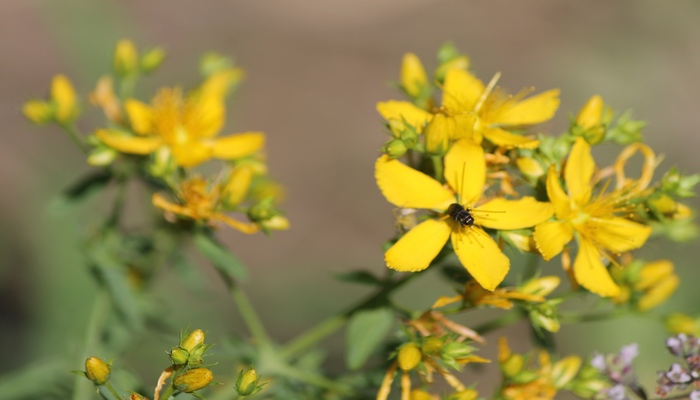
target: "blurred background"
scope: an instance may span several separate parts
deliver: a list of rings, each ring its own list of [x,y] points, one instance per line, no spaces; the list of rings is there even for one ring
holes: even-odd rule
[[[77,357],[95,290],[77,247],[83,222],[91,220],[92,207],[80,207],[60,216],[48,211],[57,194],[88,169],[82,155],[59,129],[34,127],[19,114],[23,101],[46,94],[53,74],[65,73],[83,95],[92,89],[99,75],[109,70],[114,43],[121,38],[132,38],[140,48],[163,46],[169,54],[165,65],[141,87],[141,97],[149,99],[157,85],[192,85],[198,81],[197,62],[203,52],[213,50],[234,58],[249,74],[230,106],[225,134],[256,129],[267,133],[270,170],[289,190],[285,208],[293,228],[269,238],[221,230],[222,241],[245,261],[253,275],[245,287],[275,338],[284,340],[358,299],[366,289],[334,280],[331,276],[357,266],[379,272],[384,268],[381,243],[393,235],[392,207],[381,197],[373,178],[373,164],[385,139],[375,103],[401,96],[387,84],[397,78],[402,54],[411,51],[419,55],[429,69],[435,66],[435,51],[447,40],[471,57],[473,71],[484,80],[502,70],[501,85],[514,92],[532,85],[539,91],[555,87],[562,88],[562,104],[556,118],[542,128],[555,134],[566,129],[568,113],[575,113],[590,95],[598,93],[617,110],[633,109],[637,118],[650,122],[644,136],[657,152],[666,155],[661,171],[676,165],[685,173],[700,171],[698,116],[700,102],[700,3],[694,1],[659,2],[654,0],[564,2],[551,0],[505,1],[355,0],[351,1],[293,0],[244,1],[120,0],[4,0],[0,2],[0,231],[0,354],[13,361],[0,363],[0,372],[22,368],[44,359]],[[631,342],[640,343],[639,371],[647,384],[655,380],[654,370],[666,368],[663,328],[653,320],[627,319],[562,328],[559,343],[562,353],[612,352]],[[223,286],[208,266],[202,266],[207,292],[191,293],[170,273],[164,273],[156,294],[168,314],[163,317],[178,329],[190,325],[208,330],[212,339],[244,331]],[[648,259],[669,258],[675,263],[684,284],[664,309],[700,313],[698,290],[700,246],[651,240],[641,254]],[[447,290],[435,277],[400,292],[398,302],[422,309]],[[135,362],[147,360],[162,367],[167,361],[162,352],[173,345],[157,337],[143,337],[133,355]],[[341,333],[328,341],[331,361],[341,358],[343,337]],[[84,129],[95,126],[100,115],[92,109],[81,123]],[[154,382],[158,370],[143,368],[146,380]],[[558,262],[547,267],[558,271]],[[495,356],[493,349],[481,354]]]

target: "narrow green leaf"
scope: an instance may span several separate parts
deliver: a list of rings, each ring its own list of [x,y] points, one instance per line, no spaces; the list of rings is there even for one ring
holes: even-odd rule
[[[347,350],[346,363],[349,369],[356,370],[363,366],[373,352],[380,344],[390,331],[394,322],[394,314],[390,308],[385,307],[361,311],[353,315],[348,325],[347,332]]]
[[[82,177],[71,185],[58,197],[53,200],[49,206],[49,212],[54,215],[60,215],[68,211],[73,205],[95,193],[109,183],[112,178],[112,174],[105,170],[96,170]]]
[[[339,274],[335,275],[336,279],[345,282],[364,284],[367,285],[380,286],[384,283],[382,281],[371,273],[367,271],[358,270]]]
[[[206,233],[199,232],[194,235],[194,243],[197,249],[222,273],[232,279],[239,280],[243,280],[247,279],[248,274],[246,269],[242,262],[233,254],[219,244],[216,240]]]

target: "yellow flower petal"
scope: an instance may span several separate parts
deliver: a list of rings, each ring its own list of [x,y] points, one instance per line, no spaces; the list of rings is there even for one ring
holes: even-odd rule
[[[447,151],[449,146],[450,140],[455,134],[457,130],[456,125],[456,119],[448,117],[443,114],[436,114],[426,127],[424,132],[425,140],[425,147],[428,153],[435,155],[444,155]]]
[[[445,210],[455,201],[455,196],[451,191],[432,178],[403,164],[397,160],[390,160],[386,155],[379,158],[375,165],[375,178],[382,193],[389,202],[399,207]]]
[[[157,207],[169,212],[180,215],[186,216],[190,218],[194,218],[194,215],[191,210],[181,205],[176,204],[172,203],[165,199],[162,195],[158,193],[154,193],[152,197],[152,204]]]
[[[140,101],[132,99],[125,100],[125,109],[131,124],[133,131],[138,134],[145,135],[153,133],[153,115],[152,108],[148,105]]]
[[[549,167],[546,184],[547,192],[550,201],[555,208],[555,214],[558,219],[566,219],[571,212],[571,203],[569,198],[562,189],[559,179],[559,175],[554,164]]]
[[[501,112],[496,120],[491,122],[497,124],[515,126],[536,124],[547,121],[553,117],[559,106],[559,89],[553,89],[528,98],[513,105],[508,109]]]
[[[220,98],[224,98],[228,93],[230,88],[240,82],[245,77],[245,72],[240,68],[229,68],[213,73],[200,85],[199,92],[200,96],[211,96]]]
[[[611,218],[607,219],[599,218],[590,218],[586,223],[583,229],[589,237],[601,246],[609,250],[617,253],[627,251],[641,247],[645,243],[651,232],[652,228],[623,218]]]
[[[591,196],[591,180],[595,167],[595,163],[591,153],[590,145],[583,138],[579,137],[575,142],[568,157],[565,170],[565,180],[570,197],[575,204],[582,205],[587,203]]]
[[[676,275],[671,275],[660,281],[646,293],[642,296],[637,305],[638,310],[645,311],[650,309],[660,304],[669,298],[676,290],[680,283],[680,278]]]
[[[261,132],[245,132],[224,137],[216,140],[213,144],[213,157],[228,160],[244,157],[255,153],[261,150],[265,144],[265,135]]]
[[[431,309],[434,309],[442,307],[451,304],[462,301],[464,297],[463,295],[457,295],[455,296],[441,296],[435,301],[431,307]]]
[[[511,133],[499,128],[490,128],[483,130],[483,136],[496,145],[508,148],[515,148],[534,149],[538,147],[540,142],[539,140]]]
[[[445,179],[454,190],[458,192],[460,202],[464,205],[472,205],[481,197],[486,177],[486,165],[483,148],[470,140],[463,139],[454,143],[450,150],[445,157]]]
[[[662,260],[658,260],[647,263],[643,266],[639,273],[639,280],[634,285],[635,289],[641,290],[648,289],[667,277],[673,275],[674,267],[673,262],[663,259]]]
[[[469,273],[484,289],[492,291],[501,283],[509,271],[510,261],[502,252],[494,240],[479,227],[474,226],[466,229],[460,229],[452,234],[452,244],[455,252],[463,265]]]
[[[450,69],[447,73],[444,81],[442,105],[452,113],[467,112],[472,111],[485,89],[483,83],[477,78],[466,70],[460,69]]]
[[[222,197],[227,205],[237,205],[244,200],[249,191],[253,176],[253,168],[249,165],[244,164],[236,167],[230,173],[227,181],[222,188]]]
[[[399,271],[408,272],[416,272],[426,269],[444,246],[448,239],[452,229],[448,222],[430,219],[416,226],[407,233],[386,252],[385,257],[385,261],[388,267]]]
[[[183,118],[188,134],[193,137],[206,138],[210,138],[216,136],[221,129],[225,121],[225,106],[222,98],[217,95],[198,96],[196,99],[190,98],[192,107],[186,109]]]
[[[117,133],[117,132],[105,129],[98,129],[95,134],[103,143],[123,153],[143,155],[149,154],[157,149],[162,144],[162,140],[157,137],[140,137],[128,136]]]
[[[428,81],[426,73],[420,60],[414,53],[406,53],[403,58],[401,67],[400,80],[402,86],[408,95],[414,98],[420,96],[423,87],[427,86]]]
[[[545,260],[549,260],[559,254],[563,250],[564,246],[570,242],[573,238],[574,230],[572,225],[567,221],[551,221],[544,222],[536,226],[533,236],[538,249]]]
[[[218,213],[213,215],[212,214],[212,219],[218,220],[223,222],[235,229],[243,233],[249,234],[253,234],[259,232],[259,228],[257,224],[253,223],[248,223],[236,220],[227,216],[223,214]]]
[[[392,119],[400,121],[404,120],[409,124],[416,128],[419,133],[422,132],[424,125],[432,119],[432,114],[420,108],[409,102],[399,101],[389,101],[385,102],[379,102],[376,107],[378,112],[381,114],[384,119],[388,121]]]
[[[74,89],[69,79],[63,75],[57,75],[52,79],[51,90],[51,97],[55,102],[57,107],[55,116],[57,121],[61,123],[68,123],[77,113],[77,97]]]
[[[193,167],[212,158],[212,147],[202,142],[190,142],[186,144],[172,146],[172,154],[177,164],[183,167]]]
[[[606,268],[601,261],[601,255],[595,244],[584,238],[579,241],[579,251],[574,263],[574,277],[579,284],[590,291],[601,296],[608,297],[616,296],[620,291],[619,287],[615,284]]]
[[[473,214],[475,219],[475,223],[488,228],[506,230],[521,229],[534,226],[547,220],[552,216],[554,209],[550,203],[537,201],[534,197],[524,197],[517,200],[507,200],[503,198],[497,198],[486,203],[475,209]]]

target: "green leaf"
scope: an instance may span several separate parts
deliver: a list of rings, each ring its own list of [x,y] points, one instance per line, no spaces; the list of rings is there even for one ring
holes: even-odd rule
[[[383,285],[383,281],[378,278],[368,271],[359,270],[335,275],[335,278],[339,280],[344,282],[357,283],[366,285],[379,286]]]
[[[82,177],[70,186],[58,197],[53,200],[49,206],[49,212],[54,215],[60,215],[65,213],[70,210],[71,206],[77,204],[78,202],[87,198],[101,189],[109,183],[113,176],[109,171],[103,170],[96,170]]]
[[[92,245],[87,248],[87,255],[98,278],[105,286],[109,293],[115,307],[121,316],[125,319],[126,325],[137,331],[142,325],[142,317],[140,309],[133,292],[129,286],[124,266],[109,249],[106,243],[99,242]]]
[[[347,348],[346,365],[352,370],[356,370],[363,366],[372,353],[381,343],[390,331],[394,322],[394,314],[390,308],[386,307],[360,311],[353,315],[348,325],[347,332]]]
[[[248,274],[246,268],[240,260],[233,254],[223,247],[212,237],[208,234],[203,232],[197,232],[194,236],[194,243],[197,249],[223,274],[233,280],[238,280],[242,281],[248,278]]]

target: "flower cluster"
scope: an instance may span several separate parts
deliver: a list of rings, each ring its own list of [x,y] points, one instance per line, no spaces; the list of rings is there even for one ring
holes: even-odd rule
[[[666,340],[666,347],[673,356],[683,359],[683,363],[675,363],[670,367],[668,371],[662,371],[658,372],[658,376],[656,393],[662,397],[665,397],[674,390],[684,391],[691,385],[698,389],[692,391],[688,396],[693,400],[700,399],[700,339],[691,335],[679,334]]]
[[[64,75],[54,77],[49,100],[29,100],[24,107],[24,116],[37,123],[56,122],[69,133],[88,154],[87,161],[91,165],[122,173],[130,171],[154,187],[169,193],[153,193],[153,204],[166,212],[166,219],[176,223],[179,219],[210,225],[223,223],[243,233],[287,229],[290,223],[277,208],[283,194],[279,185],[268,177],[264,151],[265,135],[261,132],[253,131],[224,136],[218,136],[226,121],[226,99],[244,78],[244,71],[222,56],[210,53],[201,59],[203,82],[188,91],[179,86],[159,88],[149,101],[145,102],[133,97],[134,87],[138,79],[155,71],[165,58],[165,53],[157,48],[139,54],[133,43],[123,39],[115,46],[113,74],[102,76],[89,97],[90,104],[101,108],[106,118],[106,123],[84,138],[78,134],[75,125],[82,108],[73,86]],[[207,179],[192,169],[212,159],[225,161],[224,168]],[[244,214],[247,221],[229,216],[230,212]]]
[[[418,57],[412,54],[404,56],[399,86],[411,101],[386,101],[376,105],[391,136],[375,166],[375,178],[382,193],[403,215],[417,214],[415,225],[402,223],[401,235],[385,254],[386,266],[399,271],[418,272],[440,262],[447,253],[454,253],[471,276],[486,290],[494,291],[510,271],[510,259],[504,252],[504,246],[537,253],[546,261],[562,254],[562,263],[574,286],[581,286],[603,297],[621,296],[621,287],[610,275],[610,268],[619,268],[620,255],[643,246],[654,228],[670,230],[675,221],[690,219],[689,209],[677,201],[697,182],[697,177],[682,177],[677,172],[652,185],[653,173],[660,159],[648,145],[641,143],[640,130],[646,125],[625,114],[614,120],[613,114],[599,96],[593,96],[572,121],[568,131],[558,137],[545,136],[534,127],[553,118],[559,104],[559,90],[550,90],[528,97],[529,89],[512,96],[497,85],[500,72],[486,85],[468,70],[469,60],[447,45],[439,53],[437,68],[430,80]],[[625,144],[614,165],[599,168],[593,157],[593,146],[606,142]],[[643,165],[639,178],[629,178],[625,172],[626,163],[637,153],[642,153]],[[655,291],[672,292],[673,282],[669,281],[664,288]],[[569,254],[572,250],[576,252],[573,263]]]

